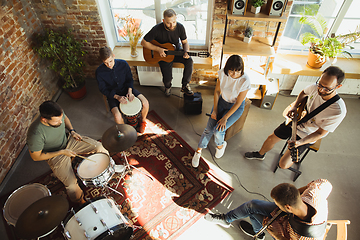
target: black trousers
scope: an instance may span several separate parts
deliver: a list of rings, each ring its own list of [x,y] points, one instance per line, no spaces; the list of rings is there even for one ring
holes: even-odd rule
[[[169,62],[160,61],[159,64],[162,73],[163,79],[163,81],[165,88],[170,88],[172,85],[172,70],[173,62],[176,62],[184,64],[184,69],[182,81],[182,86],[188,84],[191,80],[192,73],[193,69],[193,61],[191,57],[187,59],[183,58],[183,56],[175,56],[173,61],[168,63]]]

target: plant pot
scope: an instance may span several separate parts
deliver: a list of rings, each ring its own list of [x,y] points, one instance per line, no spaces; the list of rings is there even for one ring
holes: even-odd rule
[[[308,60],[307,65],[313,68],[317,68],[317,69],[322,67],[322,65],[326,62],[326,58],[324,57],[320,57],[319,55],[312,53],[309,49]]]
[[[251,5],[251,10],[250,11],[255,14],[259,13],[261,9],[261,7],[256,7],[256,8],[252,6]]]
[[[244,37],[243,41],[246,43],[249,43],[250,42],[252,37]]]
[[[69,94],[72,99],[79,100],[83,99],[86,95],[87,91],[86,90],[85,82],[83,85],[75,89],[65,89],[65,91]]]

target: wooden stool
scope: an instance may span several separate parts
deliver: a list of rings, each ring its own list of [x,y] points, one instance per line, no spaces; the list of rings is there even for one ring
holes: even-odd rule
[[[293,180],[295,182],[302,172],[299,170],[302,162],[305,158],[309,152],[311,150],[315,152],[317,152],[318,151],[320,147],[321,139],[319,139],[312,145],[308,147],[305,151],[303,155],[298,162],[295,162],[293,166],[295,167],[289,167],[288,170],[290,170],[294,172],[295,174]],[[284,146],[282,149],[279,157],[275,168],[273,172],[275,173],[276,171],[279,167],[279,162],[284,153],[287,148],[287,143],[288,145],[287,139]]]
[[[324,240],[325,240],[328,232],[333,224],[336,224],[337,226],[337,236],[336,240],[346,240],[347,238],[347,225],[351,223],[350,222],[349,220],[328,220],[327,223],[326,232],[324,238]]]
[[[226,130],[225,137],[225,141],[229,140],[232,137],[240,131],[241,131],[244,125],[246,118],[248,114],[251,103],[252,103],[251,100],[246,98],[245,101],[245,105],[244,110],[241,116],[231,127]]]

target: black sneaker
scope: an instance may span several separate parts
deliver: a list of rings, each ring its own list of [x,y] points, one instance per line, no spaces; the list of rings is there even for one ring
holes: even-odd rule
[[[265,154],[263,155],[259,154],[259,152],[246,152],[245,154],[245,158],[251,160],[264,160],[265,158]]]
[[[241,220],[239,224],[240,229],[244,232],[247,236],[254,237],[255,233],[256,234],[253,229],[252,225],[248,222],[243,220]],[[265,238],[265,234],[264,232],[260,234],[257,238],[259,240],[264,240]]]
[[[186,93],[184,94],[190,95],[190,96],[194,94],[194,93],[191,89],[189,84],[185,84],[187,85],[183,85],[181,89],[181,92]]]

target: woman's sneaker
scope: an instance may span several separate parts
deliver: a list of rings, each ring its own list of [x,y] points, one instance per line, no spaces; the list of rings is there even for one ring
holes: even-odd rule
[[[201,153],[195,152],[195,153],[192,159],[192,165],[195,169],[196,168],[199,166],[200,156],[201,158]]]

